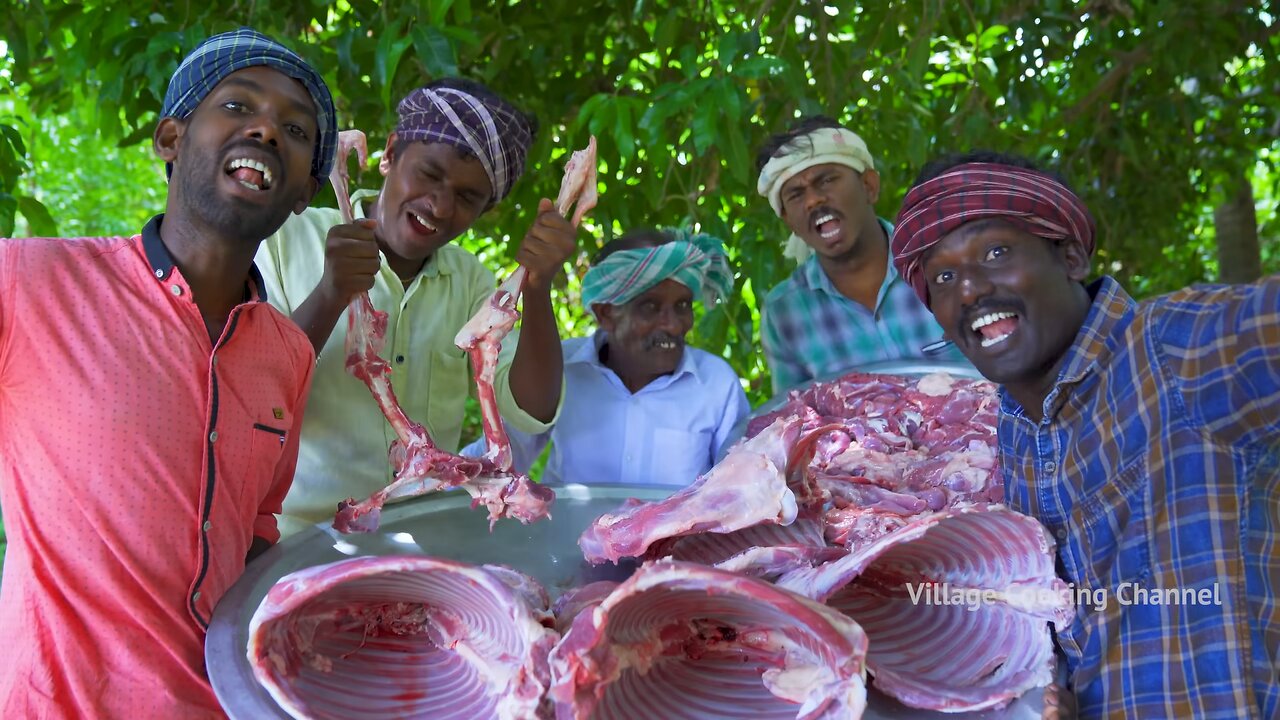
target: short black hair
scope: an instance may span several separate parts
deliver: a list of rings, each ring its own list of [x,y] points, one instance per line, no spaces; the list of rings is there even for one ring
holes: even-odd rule
[[[758,151],[756,159],[756,170],[758,174],[771,159],[786,150],[794,149],[799,141],[806,135],[818,129],[831,128],[845,128],[841,124],[832,118],[824,115],[815,115],[801,118],[786,131],[769,137]]]
[[[610,255],[617,252],[632,249],[657,247],[674,241],[675,235],[670,231],[653,228],[637,228],[629,231],[605,244],[592,259],[591,265],[597,265]]]
[[[1044,167],[1027,157],[1012,153],[981,149],[971,151],[951,153],[929,161],[920,171],[912,184],[914,187],[934,178],[959,165],[977,163],[1000,164],[1039,172],[1049,176],[1074,193],[1074,189],[1058,172]]]
[[[517,107],[482,83],[468,78],[452,77],[445,77],[430,82],[421,87],[425,89],[451,89],[467,93],[476,97],[487,103],[494,105],[513,115],[525,124],[528,130],[531,144],[536,139],[539,128],[539,122],[535,116]],[[398,158],[408,143],[413,141],[398,139],[393,148]],[[474,154],[463,148],[457,148],[463,156],[469,157]]]

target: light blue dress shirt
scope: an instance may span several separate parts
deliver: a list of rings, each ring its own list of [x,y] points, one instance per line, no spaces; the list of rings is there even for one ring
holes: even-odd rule
[[[723,359],[699,349],[687,347],[674,373],[656,379],[633,395],[618,376],[599,361],[599,350],[607,336],[599,330],[593,336],[563,340],[565,384],[564,402],[557,423],[548,431],[533,436],[508,427],[515,468],[525,473],[550,441],[553,446],[541,481],[550,484],[574,483],[685,486],[710,469],[720,446],[751,409],[738,376]],[[483,437],[465,448],[461,454],[475,456],[484,453]]]

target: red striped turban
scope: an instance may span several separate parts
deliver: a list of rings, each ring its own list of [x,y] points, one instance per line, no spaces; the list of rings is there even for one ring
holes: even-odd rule
[[[895,225],[890,247],[895,267],[925,304],[929,304],[927,284],[923,271],[924,253],[951,232],[970,221],[987,218],[999,218],[1033,235],[1052,240],[1077,240],[1091,256],[1095,247],[1095,224],[1088,210],[1077,196],[1060,182],[1044,173],[1008,165],[989,163],[968,163],[955,166],[938,176],[914,186],[906,195]]]

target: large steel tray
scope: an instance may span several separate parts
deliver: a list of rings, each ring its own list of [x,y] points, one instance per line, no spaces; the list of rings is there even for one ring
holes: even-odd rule
[[[289,720],[253,676],[246,656],[249,620],[271,586],[284,575],[300,569],[355,556],[399,554],[425,554],[475,563],[502,563],[533,576],[546,587],[554,599],[566,589],[598,579],[623,579],[634,568],[608,565],[593,567],[586,564],[576,543],[581,532],[599,515],[616,509],[628,496],[648,500],[666,497],[671,489],[574,485],[558,488],[551,519],[525,526],[511,520],[499,521],[490,534],[485,512],[470,509],[470,498],[459,491],[406,501],[384,509],[380,533],[345,536],[319,524],[275,546],[253,562],[217,606],[208,631],[205,651],[207,668],[217,697],[232,720]],[[994,718],[1028,720],[1040,717],[1041,692],[1031,692],[1003,711],[948,715],[909,709],[872,691],[867,718]]]

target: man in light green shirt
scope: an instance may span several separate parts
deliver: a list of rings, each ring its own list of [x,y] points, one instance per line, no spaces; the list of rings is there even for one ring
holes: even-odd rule
[[[496,289],[496,277],[471,253],[451,243],[484,212],[506,196],[522,172],[537,123],[478,83],[447,78],[411,92],[398,106],[399,119],[378,167],[386,179],[381,192],[359,191],[352,195],[355,223],[343,224],[338,209],[310,208],[264,242],[256,258],[271,303],[294,319],[315,344],[318,360],[302,428],[297,472],[278,524],[285,536],[332,517],[339,502],[348,497],[364,499],[393,480],[387,451],[395,435],[364,384],[345,372],[346,307],[355,295],[367,289],[374,307],[389,314],[383,357],[390,363],[396,395],[410,418],[423,424],[437,445],[452,452],[458,449],[466,397],[473,386],[468,357],[452,343],[456,333]],[[550,296],[551,280],[576,247],[574,227],[543,199],[536,221],[521,243],[516,259],[527,270],[520,333],[509,336],[500,358],[495,385],[501,415],[513,427],[530,434],[546,431],[555,420],[561,397],[563,362]]]

